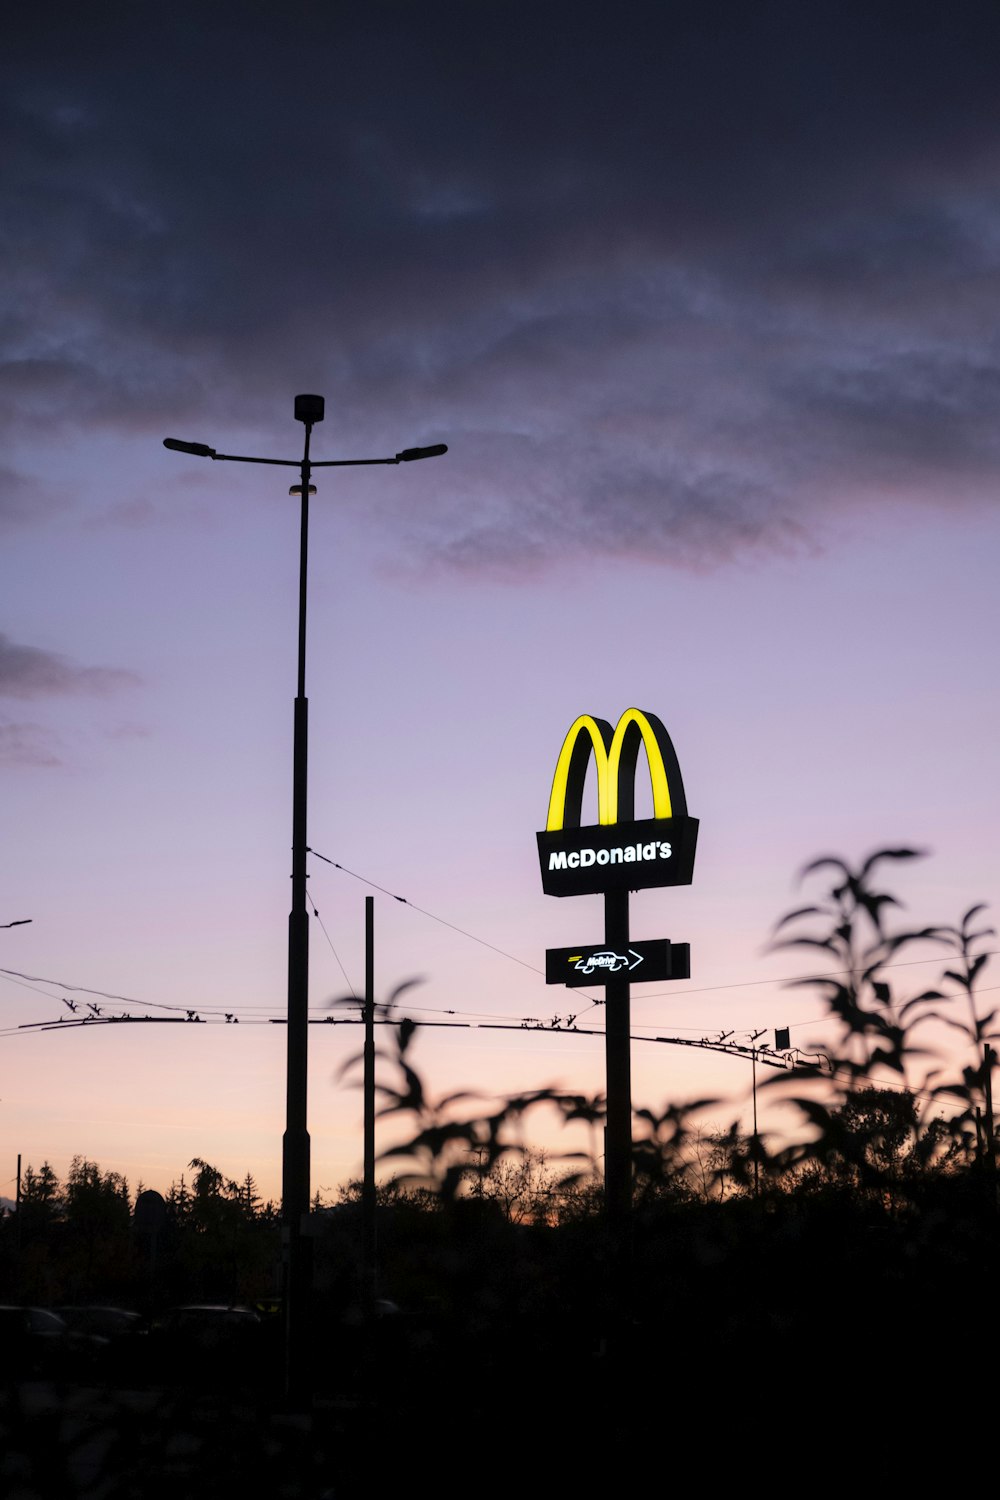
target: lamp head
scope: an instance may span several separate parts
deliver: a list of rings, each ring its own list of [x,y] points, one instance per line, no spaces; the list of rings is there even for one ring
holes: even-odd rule
[[[323,420],[325,411],[325,400],[323,396],[311,394],[300,394],[295,397],[294,406],[294,413],[295,419],[309,425]]]
[[[408,448],[395,455],[398,462],[409,462],[444,455],[448,450],[446,444],[437,444],[432,446]]]
[[[205,444],[189,442],[172,438],[163,439],[163,446],[168,449],[203,457],[215,458],[215,450]]]

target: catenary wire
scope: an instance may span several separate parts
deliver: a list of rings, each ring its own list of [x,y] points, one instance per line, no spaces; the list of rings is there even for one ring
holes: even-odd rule
[[[717,1041],[710,1038],[692,1039],[667,1036],[640,1036],[630,1033],[630,1041],[712,1051],[741,1060],[756,1057],[757,1062],[787,1073],[790,1079],[798,1076],[852,1079],[854,1075],[842,1068],[825,1067],[806,1058],[791,1059],[767,1049]],[[0,1036],[17,1034],[24,1035],[42,1031],[60,1031],[126,1024],[191,1024],[182,1018],[111,1016],[58,1022],[40,1022],[0,1031]],[[423,1023],[432,1027],[451,1029],[543,1032],[603,1039],[606,1033],[601,1029],[540,1023],[473,1023],[465,1021]],[[942,1104],[941,1098],[926,1088],[890,1079],[878,1081],[877,1088],[911,1094],[915,1098],[938,1104]],[[315,1020],[309,1024],[362,1025],[361,1020],[328,1018],[324,1021]],[[248,1024],[285,1024],[259,1019]],[[376,1025],[394,1024],[380,1018]],[[225,1023],[216,1020],[205,1024],[220,1025]]]
[[[541,975],[543,971],[480,937],[374,882],[311,847],[309,851],[319,859],[380,893],[535,973]],[[15,983],[23,981],[28,989],[33,984],[52,984],[83,994],[90,994],[104,999],[172,1012],[187,1012],[189,1007],[177,1003],[147,1001],[93,988],[0,968],[0,973]],[[640,1001],[661,998],[680,1000],[687,996],[769,985],[802,984],[803,980],[762,979],[680,990],[646,992],[633,998]],[[336,961],[353,996],[357,998],[356,992],[309,891],[307,897]],[[575,1019],[604,1004],[603,998],[594,997],[581,988]],[[882,965],[883,969],[942,962],[942,955]],[[806,983],[858,972],[856,968],[821,972],[804,978]],[[427,1014],[459,1014],[443,1007],[411,1007]],[[792,1023],[790,1030],[822,1023],[827,1017]],[[207,1014],[226,1015],[225,1006],[200,1006]],[[703,1028],[679,1027],[681,1031],[704,1032]],[[985,993],[996,987],[978,987],[977,993]],[[244,1017],[249,1008],[265,1010],[271,1008],[243,1006]],[[997,950],[987,950],[982,957],[994,956]],[[471,1013],[485,1018],[494,1013],[485,1012]],[[647,1028],[654,1023],[632,1023]],[[536,1018],[521,1018],[534,1025]]]

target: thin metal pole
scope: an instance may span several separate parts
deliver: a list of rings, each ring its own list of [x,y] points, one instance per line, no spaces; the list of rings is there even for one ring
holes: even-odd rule
[[[752,1083],[753,1105],[753,1134],[755,1199],[759,1197],[759,1162],[758,1139],[757,1096],[756,1061],[758,1059],[755,1045],[752,1052]]]
[[[368,895],[365,899],[366,925],[366,971],[364,1059],[364,1173],[362,1191],[365,1285],[370,1314],[377,1289],[377,1244],[375,1166],[375,1053],[374,1030],[374,898]]]
[[[293,773],[292,900],[289,922],[286,1130],[283,1139],[283,1209],[285,1346],[285,1395],[297,1405],[309,1400],[311,1392],[308,1340],[311,1281],[310,1246],[306,1233],[310,1201],[310,1142],[307,1123],[309,940],[306,888],[308,753],[308,702],[305,692],[309,497],[311,423],[306,423],[304,453],[300,468],[301,500],[297,688],[294,710]]]

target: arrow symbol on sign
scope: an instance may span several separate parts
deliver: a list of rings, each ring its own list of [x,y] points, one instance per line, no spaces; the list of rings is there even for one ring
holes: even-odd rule
[[[636,968],[638,964],[643,961],[642,955],[630,949],[629,953],[634,960],[629,965],[630,972]]]

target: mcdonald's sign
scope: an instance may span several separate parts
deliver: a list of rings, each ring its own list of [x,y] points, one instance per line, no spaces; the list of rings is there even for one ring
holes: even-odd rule
[[[682,777],[674,748],[664,725],[656,716],[631,707],[622,715],[613,731],[609,722],[585,714],[576,719],[566,735],[556,764],[545,829],[537,834],[543,891],[551,896],[566,896],[686,884],[692,881],[699,820],[688,816]],[[652,789],[653,818],[634,818],[636,776],[640,750],[644,750]],[[583,793],[591,757],[596,767],[598,822],[582,824]]]

